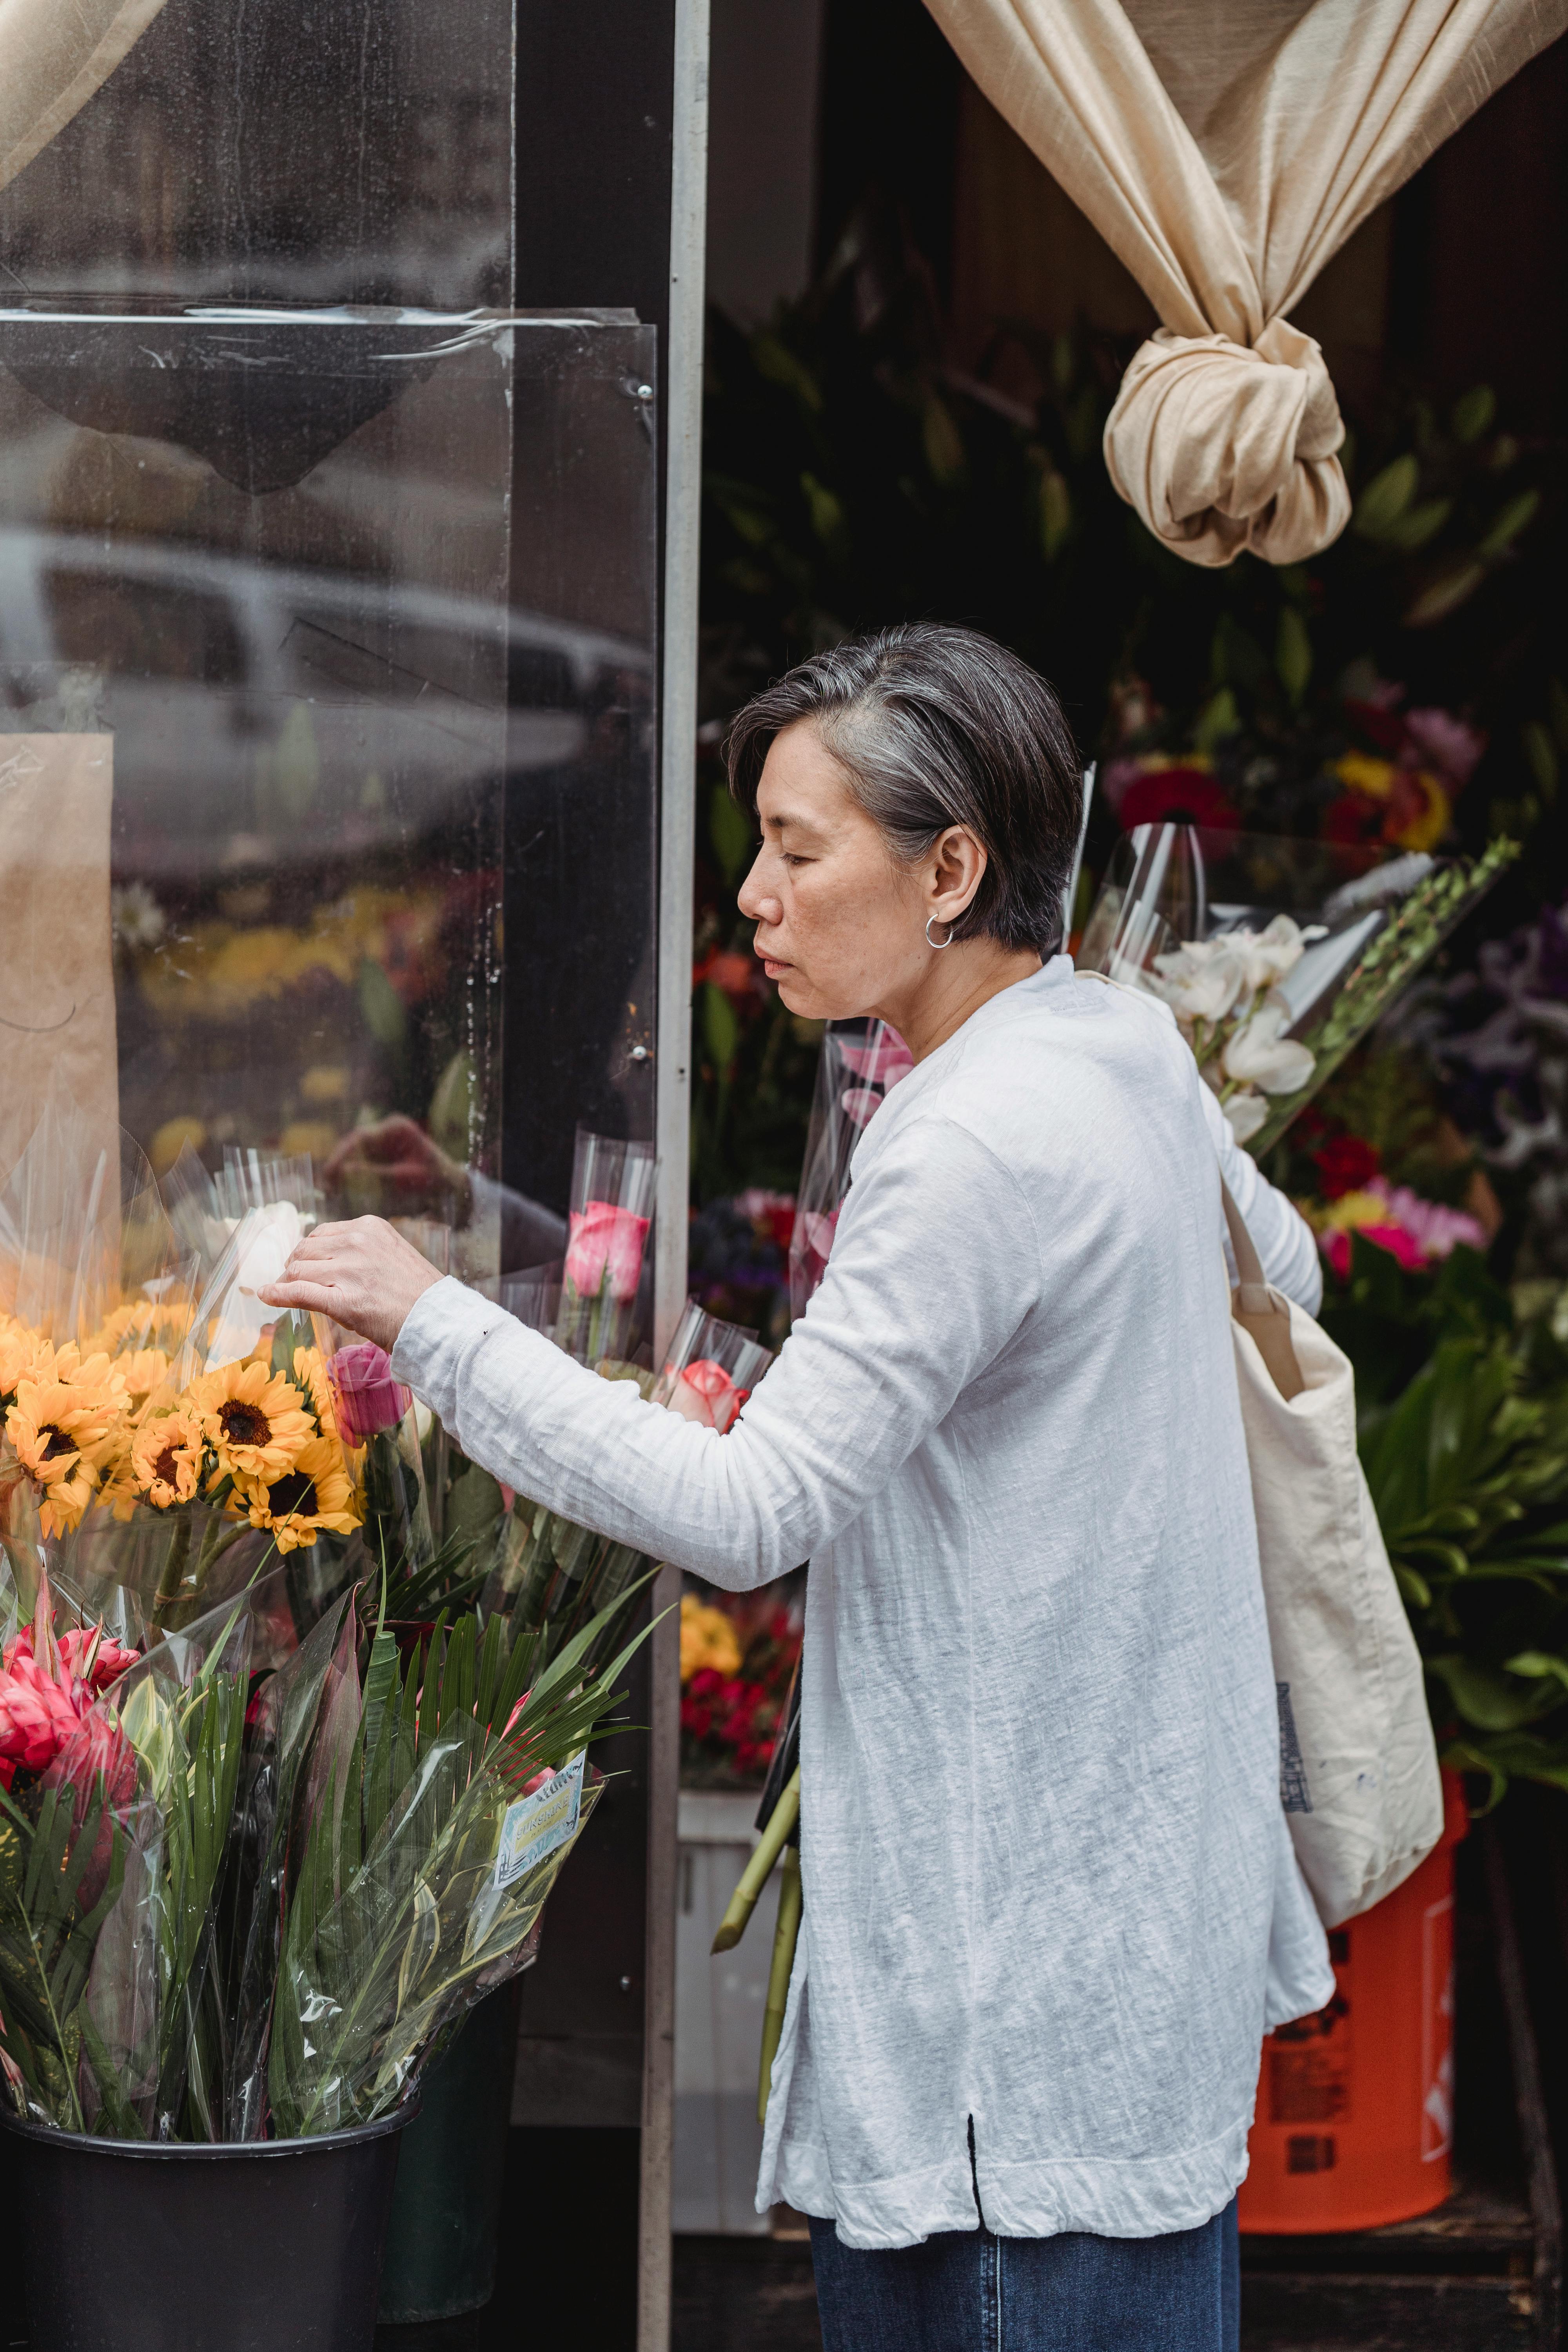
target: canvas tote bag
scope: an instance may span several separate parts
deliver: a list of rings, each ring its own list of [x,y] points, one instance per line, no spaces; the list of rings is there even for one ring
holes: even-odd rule
[[[1246,1225],[1222,1178],[1225,1213],[1240,1281],[1232,1293],[1232,1333],[1280,1718],[1281,1794],[1298,1859],[1325,1927],[1333,1927],[1368,1909],[1404,1881],[1437,1843],[1443,1828],[1443,1794],[1419,1658],[1357,1455],[1352,1367],[1314,1320],[1268,1285]]]

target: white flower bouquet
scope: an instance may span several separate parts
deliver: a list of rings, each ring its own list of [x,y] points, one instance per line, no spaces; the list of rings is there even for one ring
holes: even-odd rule
[[[1139,826],[1122,839],[1085,929],[1077,956],[1079,967],[1148,991],[1170,1005],[1237,1139],[1260,1157],[1429,960],[1516,854],[1516,845],[1499,839],[1475,862],[1415,854],[1390,857],[1367,846],[1205,831],[1187,824]]]

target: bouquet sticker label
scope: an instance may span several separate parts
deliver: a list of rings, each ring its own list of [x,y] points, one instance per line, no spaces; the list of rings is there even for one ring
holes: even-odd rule
[[[498,1892],[508,1887],[575,1835],[579,1820],[585,1761],[584,1750],[531,1794],[515,1801],[504,1814],[493,1882]]]

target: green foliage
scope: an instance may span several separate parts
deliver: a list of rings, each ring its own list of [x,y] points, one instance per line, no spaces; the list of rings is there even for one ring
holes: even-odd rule
[[[294,1864],[273,2012],[267,2078],[278,2135],[303,2136],[371,2120],[395,2105],[434,2035],[502,1973],[531,1929],[570,1847],[563,1844],[508,1887],[495,1885],[495,1864],[507,1807],[540,1772],[559,1767],[609,1730],[605,1718],[624,1696],[614,1685],[644,1635],[636,1635],[598,1675],[586,1663],[614,1609],[593,1620],[545,1665],[542,1633],[521,1633],[510,1644],[502,1620],[491,1617],[479,1642],[474,1616],[438,1622],[401,1663],[395,1636],[383,1628],[372,1639],[359,1720],[343,1756],[332,1758]]]
[[[1305,564],[1277,570],[1248,556],[1212,572],[1185,563],[1154,541],[1109,486],[1100,436],[1128,351],[1102,338],[1041,335],[1000,322],[971,373],[950,364],[925,266],[868,217],[852,225],[823,281],[752,336],[718,314],[710,321],[705,424],[702,715],[721,721],[749,691],[813,648],[901,618],[954,619],[989,629],[1056,681],[1086,750],[1115,743],[1121,683],[1141,681],[1152,748],[1207,748],[1233,734],[1289,782],[1298,762],[1315,775],[1347,669],[1355,662],[1406,687],[1409,704],[1467,712],[1497,747],[1459,810],[1468,841],[1525,827],[1516,749],[1527,719],[1552,730],[1551,688],[1563,671],[1551,518],[1562,501],[1557,457],[1499,430],[1491,391],[1475,386],[1443,418],[1432,400],[1404,393],[1357,424],[1342,454],[1353,495],[1352,524],[1337,544]]]
[[[75,1816],[79,1792],[68,1786],[40,1790],[35,1809],[26,1809],[0,1788],[0,2014],[6,2074],[24,2086],[26,2098],[68,2129],[86,2129],[78,2081],[83,2040],[82,2006],[100,1933],[119,1900],[126,1872],[126,1835],[113,1814],[100,1773],[86,1796],[79,1829]]]
[[[1362,1455],[1385,1540],[1426,1658],[1434,1712],[1447,1762],[1489,1778],[1494,1802],[1513,1773],[1568,1787],[1568,1364],[1560,1353],[1545,1372],[1515,1335],[1446,1337],[1396,1401],[1365,1418]]]

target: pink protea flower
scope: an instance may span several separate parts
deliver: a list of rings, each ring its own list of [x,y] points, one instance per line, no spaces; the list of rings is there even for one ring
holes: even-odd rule
[[[571,1212],[568,1245],[564,1264],[564,1277],[581,1298],[597,1297],[605,1291],[620,1305],[635,1298],[640,1278],[644,1248],[651,1220],[604,1202],[590,1202],[579,1212]]]

